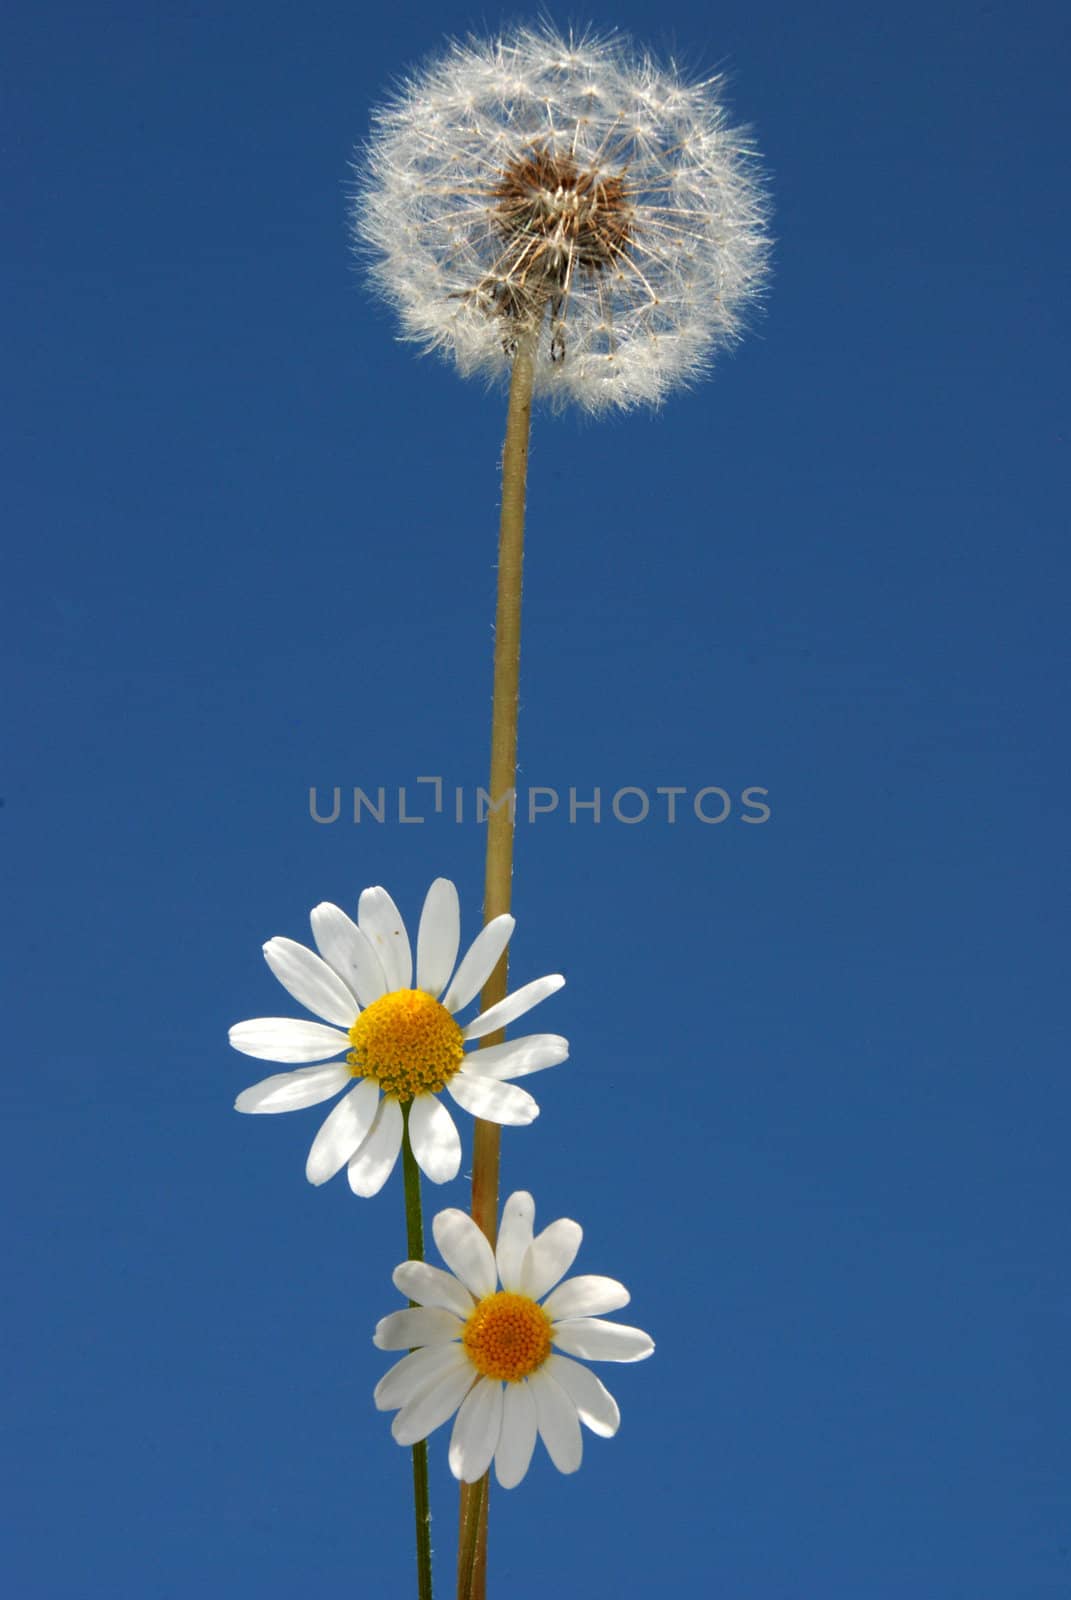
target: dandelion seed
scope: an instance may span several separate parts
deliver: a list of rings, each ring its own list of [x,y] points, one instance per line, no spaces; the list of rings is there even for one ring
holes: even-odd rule
[[[499,40],[462,43],[417,75],[377,115],[375,132],[361,159],[352,229],[370,253],[375,284],[400,314],[405,336],[454,357],[461,372],[505,377],[525,333],[536,339],[534,392],[593,411],[659,401],[672,387],[702,374],[717,350],[736,340],[764,283],[768,255],[767,206],[750,137],[728,122],[717,77],[694,85],[631,50],[620,37],[563,38],[550,29],[519,28]]]

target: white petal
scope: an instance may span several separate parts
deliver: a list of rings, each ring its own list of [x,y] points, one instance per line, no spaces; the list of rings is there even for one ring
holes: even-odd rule
[[[568,1395],[576,1407],[581,1421],[600,1437],[611,1437],[617,1432],[620,1422],[620,1411],[614,1398],[590,1369],[563,1356],[551,1354],[543,1368]]]
[[[412,980],[412,957],[408,935],[399,910],[387,891],[379,886],[365,889],[360,896],[358,911],[358,926],[365,933],[379,957],[389,991],[410,988]]]
[[[451,1208],[436,1214],[432,1226],[436,1244],[446,1264],[478,1299],[494,1292],[497,1282],[494,1256],[489,1242],[473,1219],[459,1209]]]
[[[242,1091],[235,1101],[235,1110],[248,1113],[275,1113],[291,1111],[322,1103],[352,1082],[352,1076],[345,1063],[329,1063],[272,1076]]]
[[[302,1005],[327,1021],[349,1030],[361,1009],[355,995],[325,961],[301,944],[283,937],[275,937],[262,947],[265,958],[272,972],[285,989]]]
[[[508,1080],[547,1068],[566,1060],[569,1052],[568,1041],[562,1036],[551,1034],[539,1034],[526,1036],[501,1044],[479,1049],[466,1055],[466,1069],[501,1080]]]
[[[306,1177],[313,1185],[321,1185],[332,1177],[348,1162],[367,1135],[374,1122],[379,1095],[378,1086],[369,1080],[363,1080],[340,1101],[322,1125],[310,1149],[306,1165]]]
[[[427,1390],[445,1374],[463,1367],[471,1371],[471,1366],[460,1345],[453,1343],[418,1350],[408,1355],[391,1367],[375,1387],[372,1398],[378,1410],[397,1409]]]
[[[506,1384],[499,1444],[495,1456],[496,1479],[503,1488],[512,1489],[523,1480],[529,1466],[537,1435],[537,1417],[535,1403],[529,1382]]]
[[[621,1362],[634,1362],[650,1356],[654,1349],[654,1342],[644,1331],[633,1327],[599,1319],[579,1319],[556,1323],[552,1329],[552,1341],[560,1350],[587,1360],[607,1360]]]
[[[533,1240],[521,1269],[521,1292],[538,1301],[565,1275],[574,1261],[582,1240],[582,1229],[574,1220],[563,1218],[552,1223]]]
[[[499,1279],[504,1289],[516,1292],[519,1283],[525,1255],[532,1241],[535,1209],[533,1196],[525,1191],[517,1191],[509,1196],[503,1209],[496,1247],[496,1257]]]
[[[459,1409],[452,1433],[448,1456],[450,1469],[454,1476],[465,1483],[473,1483],[483,1476],[489,1467],[499,1441],[503,1410],[502,1383],[485,1377],[474,1385]]]
[[[527,1092],[511,1084],[501,1083],[492,1078],[482,1078],[462,1068],[446,1085],[447,1091],[455,1101],[474,1116],[499,1124],[521,1126],[531,1123],[539,1113],[538,1103]]]
[[[575,1472],[581,1464],[583,1445],[577,1409],[571,1398],[546,1371],[545,1365],[532,1374],[528,1381],[534,1398],[539,1433],[555,1466],[564,1474]]]
[[[464,1325],[462,1319],[445,1309],[417,1307],[397,1311],[380,1320],[375,1331],[373,1342],[377,1348],[386,1350],[405,1349],[443,1344],[460,1338]]]
[[[367,937],[339,907],[329,902],[322,902],[312,912],[310,918],[314,939],[323,958],[356,995],[362,1006],[368,1006],[388,992],[380,960]]]
[[[430,886],[423,907],[417,938],[416,983],[418,988],[438,998],[448,982],[457,957],[460,940],[460,908],[456,886],[449,880],[439,877]]]
[[[425,1438],[450,1417],[459,1406],[478,1375],[462,1352],[460,1359],[461,1363],[455,1370],[446,1373],[430,1388],[409,1401],[398,1413],[392,1425],[392,1435],[400,1445],[409,1446]],[[460,1350],[461,1346],[447,1346],[452,1350]]]
[[[322,1024],[287,1018],[257,1018],[234,1025],[229,1031],[229,1041],[234,1048],[253,1057],[281,1062],[304,1062],[323,1061],[350,1047],[349,1035]]]
[[[348,1166],[348,1178],[351,1189],[357,1196],[370,1197],[379,1192],[391,1174],[401,1147],[403,1122],[400,1108],[396,1100],[383,1098],[376,1119],[364,1141],[350,1159]]]
[[[554,1321],[595,1316],[623,1308],[630,1302],[630,1293],[621,1283],[608,1277],[593,1275],[581,1275],[560,1283],[543,1303],[543,1310]]]
[[[467,1318],[474,1306],[473,1296],[457,1278],[439,1268],[424,1262],[408,1261],[396,1267],[391,1279],[401,1293],[422,1306],[447,1308],[463,1318]]]
[[[449,1112],[433,1094],[424,1094],[413,1098],[409,1113],[409,1135],[414,1156],[420,1168],[432,1182],[443,1183],[457,1176],[461,1159],[461,1142],[457,1129]]]
[[[495,918],[483,928],[466,953],[442,1002],[445,1008],[452,1013],[462,1009],[472,1000],[490,976],[507,945],[515,927],[515,920],[507,913]]]
[[[562,987],[566,981],[562,975],[550,975],[531,982],[499,1002],[469,1024],[462,1032],[465,1040],[482,1038],[503,1028]]]

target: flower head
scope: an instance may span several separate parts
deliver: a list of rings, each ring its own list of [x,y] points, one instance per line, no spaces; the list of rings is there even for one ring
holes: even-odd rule
[[[371,252],[376,285],[400,313],[405,334],[427,348],[451,353],[463,373],[506,374],[520,331],[539,328],[535,391],[594,410],[659,401],[671,387],[703,371],[716,349],[740,335],[745,311],[763,285],[768,249],[765,201],[749,137],[728,123],[717,78],[691,84],[615,37],[564,38],[550,28],[518,27],[499,40],[461,43],[410,80],[377,117],[375,133],[364,155],[353,223],[355,235]]]
[[[465,1047],[503,1028],[564,985],[556,974],[532,981],[463,1026],[454,1017],[472,1001],[502,956],[516,924],[505,914],[487,923],[455,970],[460,941],[460,911],[456,888],[447,879],[437,879],[428,890],[419,924],[415,978],[410,943],[401,915],[387,891],[376,886],[361,893],[356,924],[337,906],[324,902],[310,913],[317,953],[287,938],[272,938],[263,948],[269,967],[288,993],[327,1024],[287,1018],[260,1018],[231,1027],[230,1044],[249,1056],[286,1063],[319,1062],[260,1081],[237,1096],[236,1110],[254,1113],[284,1112],[318,1104],[350,1088],[322,1125],[309,1152],[305,1173],[311,1183],[321,1185],[346,1165],[351,1189],[362,1197],[376,1194],[392,1172],[401,1146],[405,1105],[413,1154],[428,1179],[442,1183],[456,1176],[460,1163],[460,1138],[450,1113],[437,1097],[443,1092],[476,1117],[502,1124],[529,1124],[539,1113],[534,1098],[508,1081],[566,1060],[568,1041],[555,1034],[529,1035],[471,1053]]]
[[[418,1261],[405,1262],[393,1272],[394,1285],[417,1305],[388,1315],[378,1323],[373,1340],[381,1350],[410,1350],[378,1383],[373,1397],[379,1410],[398,1410],[391,1429],[398,1444],[414,1445],[456,1413],[448,1460],[455,1477],[473,1483],[487,1471],[493,1458],[499,1483],[509,1489],[524,1479],[539,1434],[555,1466],[565,1474],[578,1470],[582,1454],[581,1423],[605,1438],[616,1433],[621,1418],[615,1401],[593,1372],[570,1357],[631,1363],[653,1353],[653,1341],[640,1329],[604,1320],[600,1314],[627,1306],[630,1294],[617,1280],[591,1275],[562,1279],[574,1261],[583,1235],[578,1223],[561,1218],[533,1237],[534,1200],[521,1190],[506,1201],[495,1252],[471,1217],[456,1209],[441,1211],[432,1222],[436,1243],[449,1272]]]

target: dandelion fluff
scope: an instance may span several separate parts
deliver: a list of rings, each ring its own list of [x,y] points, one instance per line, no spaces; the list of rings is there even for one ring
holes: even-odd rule
[[[750,138],[727,120],[717,77],[693,84],[631,49],[620,36],[564,38],[549,28],[521,28],[493,41],[468,40],[405,82],[397,96],[376,113],[374,133],[360,160],[352,230],[370,258],[375,284],[400,315],[405,338],[453,357],[462,373],[506,378],[521,335],[538,330],[534,392],[560,404],[573,400],[589,412],[659,402],[671,388],[703,374],[718,350],[736,341],[764,283],[768,255],[767,204]]]

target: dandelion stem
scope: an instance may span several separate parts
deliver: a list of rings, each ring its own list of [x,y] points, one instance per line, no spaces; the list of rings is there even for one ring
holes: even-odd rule
[[[432,1600],[431,1525],[426,1439],[413,1446],[412,1453],[416,1553],[419,1600]],[[402,1149],[408,1259],[420,1261],[424,1260],[424,1241],[419,1170],[412,1149],[409,1134],[409,1104],[403,1107],[403,1142]]]
[[[536,331],[521,338],[514,361],[503,457],[489,791],[491,797],[487,827],[484,909],[485,923],[510,910],[513,855],[525,497]],[[499,1126],[491,1122],[476,1120],[471,1214],[493,1244],[497,1222],[498,1196]],[[508,951],[503,954],[481,992],[481,1011],[505,998],[508,982]],[[501,1043],[501,1035],[488,1036]]]
[[[472,1485],[463,1486],[469,1491],[470,1505],[468,1519],[463,1524],[463,1536],[459,1548],[458,1581],[458,1600],[468,1600],[475,1594],[474,1583],[477,1573],[476,1560],[481,1531],[484,1537],[483,1568],[480,1581],[485,1588],[486,1497],[485,1492],[488,1480],[487,1475]]]
[[[484,923],[510,910],[513,858],[524,531],[527,467],[535,357],[542,317],[519,337],[512,370],[503,457],[494,662],[489,791],[491,798],[487,825]],[[458,1600],[485,1600],[488,1484],[487,1475],[478,1484],[462,1486],[459,1533]],[[475,1123],[471,1214],[493,1246],[497,1229],[500,1127],[479,1119]],[[508,952],[504,952],[480,994],[481,1011],[505,998],[508,981]],[[496,1032],[481,1042],[486,1046],[501,1042],[504,1034]]]

